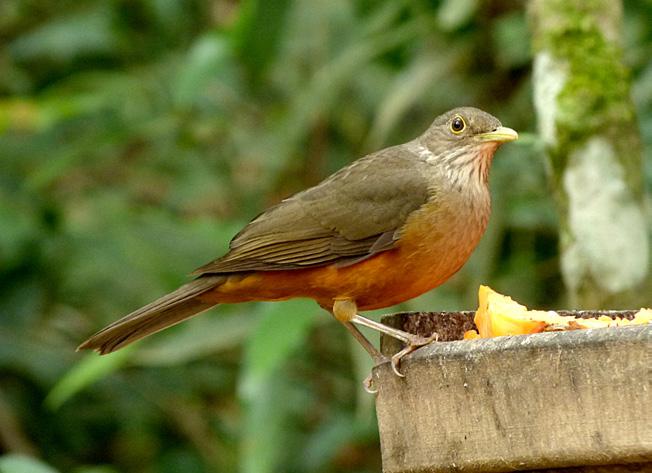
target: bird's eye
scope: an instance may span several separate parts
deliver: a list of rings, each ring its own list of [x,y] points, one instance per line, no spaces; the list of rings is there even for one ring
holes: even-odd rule
[[[461,116],[457,115],[453,119],[450,124],[450,128],[451,130],[454,134],[458,134],[462,132],[466,127],[466,124],[464,120]]]

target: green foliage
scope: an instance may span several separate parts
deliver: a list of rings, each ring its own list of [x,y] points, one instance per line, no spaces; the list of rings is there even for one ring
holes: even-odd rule
[[[103,357],[99,357],[91,353],[86,355],[84,359],[77,364],[63,377],[59,381],[52,389],[44,401],[47,406],[54,409],[59,407],[72,396],[97,380],[107,376],[118,369],[122,367],[131,356],[132,346],[120,351]]]
[[[10,454],[6,455],[0,456],[0,473],[57,473],[57,471],[48,465],[30,457],[16,454]]]
[[[188,272],[224,252],[231,237],[264,207],[319,180],[365,152],[414,138],[439,113],[458,105],[479,105],[523,133],[520,142],[501,149],[492,169],[494,215],[482,244],[462,271],[446,285],[397,309],[473,309],[478,283],[488,283],[529,305],[550,308],[564,304],[557,263],[557,223],[546,183],[530,98],[530,49],[525,13],[517,2],[395,0],[371,1],[91,0],[85,2],[4,0],[0,5],[0,412],[0,419],[10,419],[10,441],[0,449],[27,452],[44,460],[9,455],[0,458],[0,472],[71,471],[77,473],[144,472],[368,472],[381,470],[373,401],[360,386],[370,367],[369,358],[329,316],[310,301],[223,306],[107,358],[75,353],[74,348],[96,329],[184,282]],[[647,151],[652,143],[652,13],[642,1],[628,6],[624,54],[632,71],[634,94]],[[647,160],[647,182],[652,181],[652,165]]]
[[[267,304],[265,313],[258,326],[253,332],[247,342],[244,361],[246,368],[243,376],[242,387],[242,394],[244,398],[252,398],[261,390],[259,384],[272,376],[306,338],[314,321],[317,310],[313,302],[301,299],[275,303],[274,305]]]

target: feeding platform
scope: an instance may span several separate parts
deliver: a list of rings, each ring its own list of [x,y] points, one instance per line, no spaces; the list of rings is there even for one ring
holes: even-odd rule
[[[426,336],[437,330],[443,342],[433,343],[404,358],[400,366],[405,378],[396,377],[387,363],[374,369],[374,382],[378,390],[376,405],[379,425],[384,473],[541,471],[579,473],[652,472],[652,324],[599,329],[565,331],[461,341],[464,331],[473,328],[473,312],[449,313],[404,313],[385,317],[383,322],[404,330]],[[631,317],[635,312],[583,312],[560,312],[560,314],[587,317],[605,315]],[[388,356],[401,349],[398,341],[383,336],[380,349]]]

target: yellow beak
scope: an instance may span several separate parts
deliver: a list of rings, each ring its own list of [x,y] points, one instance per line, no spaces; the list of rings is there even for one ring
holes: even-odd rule
[[[518,133],[514,130],[510,128],[502,126],[493,131],[477,135],[477,138],[482,141],[503,143],[506,142],[510,142],[518,139]]]

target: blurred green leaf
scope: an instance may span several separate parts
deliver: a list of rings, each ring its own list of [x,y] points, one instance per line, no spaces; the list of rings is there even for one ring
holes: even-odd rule
[[[130,359],[135,346],[133,345],[128,347],[107,355],[101,356],[96,353],[89,353],[78,363],[63,377],[59,381],[48,394],[44,402],[51,409],[56,410],[65,402],[77,393],[97,381],[116,371],[127,363]]]
[[[238,312],[234,314],[204,314],[185,323],[180,326],[167,336],[162,335],[154,339],[136,353],[133,360],[135,364],[146,366],[166,366],[182,364],[222,351],[236,347],[242,343],[258,324],[258,317],[254,314]]]
[[[275,374],[270,373],[263,379],[258,380],[258,392],[244,401],[245,413],[240,454],[240,472],[245,473],[270,473],[278,471],[281,459],[289,453],[287,442],[290,435],[289,422],[289,414],[292,410],[288,390],[288,379],[280,372]]]
[[[376,149],[382,147],[384,140],[393,126],[400,122],[404,117],[424,96],[433,83],[437,83],[440,75],[447,70],[443,62],[446,55],[433,56],[429,55],[414,62],[412,66],[408,68],[397,76],[384,98],[383,102],[379,104],[378,111],[368,138],[367,149]]]
[[[479,6],[479,0],[444,0],[439,8],[437,19],[440,27],[445,31],[452,31],[460,28],[470,21],[473,16],[476,12]]]
[[[118,470],[112,467],[104,465],[99,466],[83,466],[74,470],[73,473],[120,473]]]
[[[298,299],[266,305],[264,314],[246,347],[244,371],[239,388],[239,393],[245,408],[245,423],[243,429],[243,444],[241,452],[242,471],[246,473],[270,473],[278,470],[278,462],[288,451],[285,439],[289,434],[287,427],[288,417],[292,409],[288,401],[288,385],[282,367],[287,360],[301,346],[318,315],[319,310],[312,301]]]
[[[318,118],[329,111],[334,100],[342,93],[345,86],[358,74],[360,70],[374,58],[402,45],[417,35],[423,26],[421,21],[413,20],[371,36],[362,38],[349,48],[342,51],[331,61],[323,66],[307,85],[302,89],[293,94],[293,102],[290,106],[285,120],[279,124],[277,134],[283,138],[278,145],[279,156],[267,164],[268,171],[274,173],[293,155],[294,148],[299,144],[300,140],[314,125]],[[373,15],[367,22],[375,23],[377,18]]]
[[[99,53],[109,53],[115,46],[115,37],[112,30],[111,23],[112,15],[101,3],[97,7],[57,17],[43,24],[12,42],[9,46],[9,51],[21,60],[36,60],[46,58],[51,58],[59,61],[70,60],[82,54]]]
[[[337,453],[339,449],[350,443],[355,436],[357,429],[355,419],[344,415],[330,417],[327,421],[322,424],[319,429],[312,437],[310,442],[301,454],[301,462],[304,469],[311,472],[323,470]],[[367,395],[372,399],[374,397]]]
[[[7,198],[0,192],[0,227],[3,231],[0,231],[0,266],[7,268],[12,267],[28,255],[25,253],[33,243],[39,238],[40,227],[39,223],[35,217],[33,209],[21,207],[17,202]]]
[[[180,105],[201,104],[209,92],[205,89],[210,85],[223,89],[235,85],[236,77],[234,77],[233,56],[230,42],[222,35],[213,33],[199,38],[189,51],[185,63],[181,65],[175,89],[176,100]]]
[[[37,459],[19,454],[8,454],[0,456],[0,473],[57,473],[57,470]]]
[[[504,67],[518,67],[527,64],[531,57],[531,44],[529,40],[529,32],[526,20],[520,12],[514,12],[503,16],[497,21],[494,27],[495,47],[497,59]]]
[[[261,77],[265,72],[269,63],[273,61],[277,53],[285,24],[285,20],[292,2],[288,0],[277,0],[273,1],[259,0],[244,0],[240,6],[240,12],[238,23],[232,32],[235,45],[242,62],[247,68],[255,84]]]
[[[320,311],[313,301],[302,299],[296,299],[288,301],[266,304],[263,314],[254,332],[249,339],[245,348],[244,373],[240,388],[241,395],[246,399],[254,399],[259,393],[261,388],[260,383],[281,367],[284,362],[298,349],[305,340]]]

